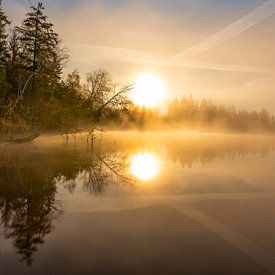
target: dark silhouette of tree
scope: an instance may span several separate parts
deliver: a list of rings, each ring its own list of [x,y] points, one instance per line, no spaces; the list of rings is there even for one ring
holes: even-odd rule
[[[0,187],[0,207],[1,221],[5,228],[5,236],[12,239],[19,255],[21,255],[21,260],[26,262],[30,266],[34,260],[33,253],[37,251],[37,246],[44,243],[44,237],[53,230],[53,221],[57,219],[62,212],[62,208],[55,198],[57,190],[56,186],[50,178],[35,169],[22,169],[16,166],[10,167],[1,167],[1,174],[0,178],[1,182]]]
[[[25,69],[31,73],[37,72],[37,81],[42,81],[46,79],[48,85],[53,86],[60,78],[62,71],[62,63],[65,55],[60,54],[60,49],[59,44],[60,42],[58,34],[53,31],[53,24],[48,21],[48,17],[43,12],[44,8],[40,1],[37,6],[38,7],[30,6],[31,11],[27,15],[21,26],[16,28],[18,33],[18,38],[20,42],[20,46],[21,50],[20,57],[22,60],[22,64],[25,68]]]
[[[6,29],[10,22],[4,12],[2,8],[2,0],[0,0],[0,67],[2,67],[6,65],[8,57],[9,57],[8,44],[7,38],[8,36],[6,33]]]
[[[102,70],[99,70],[92,73],[88,74],[87,79],[87,83],[85,86],[85,91],[87,99],[87,103],[92,113],[93,121],[96,125],[102,118],[109,118],[110,116],[114,117],[117,113],[115,112],[126,111],[131,102],[128,95],[132,88],[132,84],[128,83],[117,83],[112,80],[111,76],[107,72]]]
[[[48,130],[58,130],[63,133],[67,141],[71,135],[76,136],[80,129],[85,127],[89,134],[87,140],[92,140],[95,129],[101,129],[104,125],[127,128],[135,127],[141,130],[163,128],[180,128],[185,129],[246,132],[260,131],[275,132],[275,120],[267,111],[253,112],[242,109],[238,110],[232,106],[223,106],[206,99],[196,100],[192,97],[184,97],[169,103],[165,114],[153,109],[134,106],[129,97],[131,91],[133,87],[131,83],[121,83],[115,82],[109,73],[104,70],[99,70],[89,73],[85,81],[81,80],[79,72],[74,71],[61,79],[63,67],[67,60],[67,56],[61,46],[59,35],[54,31],[54,27],[45,13],[41,1],[35,6],[31,5],[30,9],[20,27],[16,27],[11,34],[8,42],[6,31],[9,22],[2,8],[2,2],[0,2],[0,133],[6,135],[12,140],[15,134],[24,133],[28,136]]]
[[[9,82],[10,86],[9,93],[9,97],[11,97],[15,99],[20,93],[24,84],[24,76],[27,74],[24,71],[23,61],[21,57],[21,54],[22,50],[20,47],[19,33],[17,29],[15,27],[12,31],[11,36],[9,42],[9,48],[10,56],[9,61],[7,65],[7,81]]]
[[[7,18],[2,8],[2,0],[0,0],[0,119],[4,112],[4,106],[6,95],[8,91],[9,86],[6,80],[7,61],[9,57],[8,44],[6,30],[7,27],[10,23]]]
[[[133,178],[129,174],[129,163],[126,156],[121,153],[115,152],[102,152],[99,143],[94,147],[89,148],[89,152],[86,156],[78,152],[66,152],[62,157],[63,160],[58,169],[56,175],[57,182],[61,184],[66,189],[73,193],[78,184],[77,184],[81,175],[84,190],[95,195],[99,195],[103,193],[106,187],[117,184],[132,186],[134,182]]]
[[[14,107],[22,108],[21,113],[30,124],[34,126],[45,120],[45,113],[51,112],[50,104],[55,92],[59,88],[63,66],[66,59],[64,52],[60,47],[60,40],[58,34],[53,31],[53,24],[48,21],[48,17],[44,13],[44,6],[39,2],[37,6],[31,6],[30,11],[26,16],[21,26],[16,28],[11,39],[10,48],[12,55],[10,62],[10,75],[9,79],[13,88],[12,90],[16,93],[16,97]]]

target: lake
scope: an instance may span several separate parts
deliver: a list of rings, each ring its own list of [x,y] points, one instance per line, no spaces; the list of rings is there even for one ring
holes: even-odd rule
[[[275,272],[275,137],[266,136],[211,134],[175,132],[144,133],[140,132],[99,132],[94,137],[94,142],[87,143],[85,134],[70,138],[68,144],[59,136],[42,136],[30,144],[0,145],[0,274],[271,274]]]

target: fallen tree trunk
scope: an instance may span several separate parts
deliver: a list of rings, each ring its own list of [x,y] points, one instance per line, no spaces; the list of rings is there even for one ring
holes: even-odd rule
[[[33,133],[30,135],[26,137],[20,138],[15,138],[11,137],[10,140],[6,140],[6,142],[15,143],[22,143],[31,142],[35,139],[40,136],[40,133],[36,132],[34,133]]]

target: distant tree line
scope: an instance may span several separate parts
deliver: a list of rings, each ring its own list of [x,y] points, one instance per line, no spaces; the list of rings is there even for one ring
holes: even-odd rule
[[[126,128],[153,129],[161,127],[179,127],[189,129],[221,129],[239,131],[252,131],[256,130],[275,131],[275,119],[267,111],[253,112],[215,104],[205,99],[198,101],[189,96],[169,103],[166,111],[162,112],[134,105],[128,96],[133,87],[132,83],[116,83],[111,77],[109,73],[103,70],[98,70],[88,74],[85,81],[81,80],[79,72],[75,71],[65,76],[63,70],[69,57],[62,46],[59,36],[53,29],[53,25],[44,13],[44,8],[41,2],[36,6],[31,6],[21,25],[14,28],[7,34],[10,23],[2,8],[2,0],[0,0],[0,133],[11,137],[15,133],[38,132],[49,130],[57,130],[67,134],[75,132],[84,127],[91,132],[98,127],[98,123],[115,127]]]
[[[143,107],[139,107],[134,105],[130,106],[126,115],[122,115],[119,122],[121,127],[152,130],[159,129],[163,130],[174,129],[188,130],[209,131],[254,132],[275,132],[275,117],[265,110],[257,111],[250,111],[243,109],[238,109],[233,106],[228,106],[214,103],[210,100],[204,99],[196,100],[191,96],[177,99],[167,104],[166,110],[160,111]]]
[[[248,111],[244,109],[237,109],[233,106],[227,106],[213,103],[212,101],[204,99],[200,100],[196,100],[191,97],[183,97],[182,99],[171,102],[168,106],[167,112],[164,116],[164,121],[169,124],[170,123],[179,125],[180,124],[187,128],[210,129],[216,129],[247,132],[245,131],[275,131],[275,117],[265,110],[258,111]]]

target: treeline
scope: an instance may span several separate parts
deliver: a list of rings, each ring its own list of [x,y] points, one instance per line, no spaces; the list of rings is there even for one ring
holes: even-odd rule
[[[168,104],[166,109],[161,112],[157,110],[149,109],[136,106],[132,106],[128,109],[127,116],[123,115],[119,122],[121,127],[129,128],[150,129],[154,130],[159,129],[167,130],[174,129],[188,130],[209,131],[220,131],[243,132],[275,132],[275,117],[265,110],[258,111],[248,111],[244,109],[238,109],[233,106],[228,106],[214,103],[210,100],[202,99],[197,101],[191,96],[189,97],[183,97],[180,99],[176,99]]]
[[[0,0],[0,134],[11,136],[16,133],[39,132],[50,130],[56,130],[66,133],[76,132],[80,129],[91,130],[97,128],[99,123],[121,129],[137,128],[141,129],[174,128],[206,130],[252,131],[258,130],[275,131],[275,124],[274,117],[264,110],[260,112],[251,112],[215,104],[207,100],[195,100],[191,97],[186,97],[169,103],[166,111],[160,112],[156,110],[135,106],[131,101],[129,95],[133,87],[133,83],[116,83],[112,78],[109,73],[103,70],[99,70],[88,74],[85,80],[81,80],[79,72],[75,71],[65,76],[63,70],[69,58],[61,43],[59,36],[54,30],[53,25],[45,14],[43,5],[31,6],[21,25],[14,28],[8,33],[10,23],[2,8],[2,0]]]
[[[200,100],[195,100],[191,97],[184,97],[180,100],[176,100],[169,104],[167,111],[163,118],[165,123],[181,125],[187,128],[210,129],[217,129],[241,132],[254,131],[275,131],[275,117],[265,110],[258,111],[248,111],[244,109],[237,109],[233,106],[227,106],[215,104],[212,101],[204,99]]]
[[[67,132],[77,130],[84,122],[94,128],[103,117],[109,120],[116,120],[121,112],[125,111],[130,103],[127,93],[131,90],[131,85],[127,83],[115,83],[107,72],[101,70],[88,74],[85,83],[81,82],[79,73],[75,71],[64,78],[63,69],[68,59],[66,52],[62,47],[59,35],[53,31],[53,25],[45,14],[42,3],[31,7],[21,25],[14,28],[8,36],[7,31],[10,23],[2,8],[2,1],[0,0],[0,123],[1,133],[10,134],[29,131],[39,131],[55,129]]]

